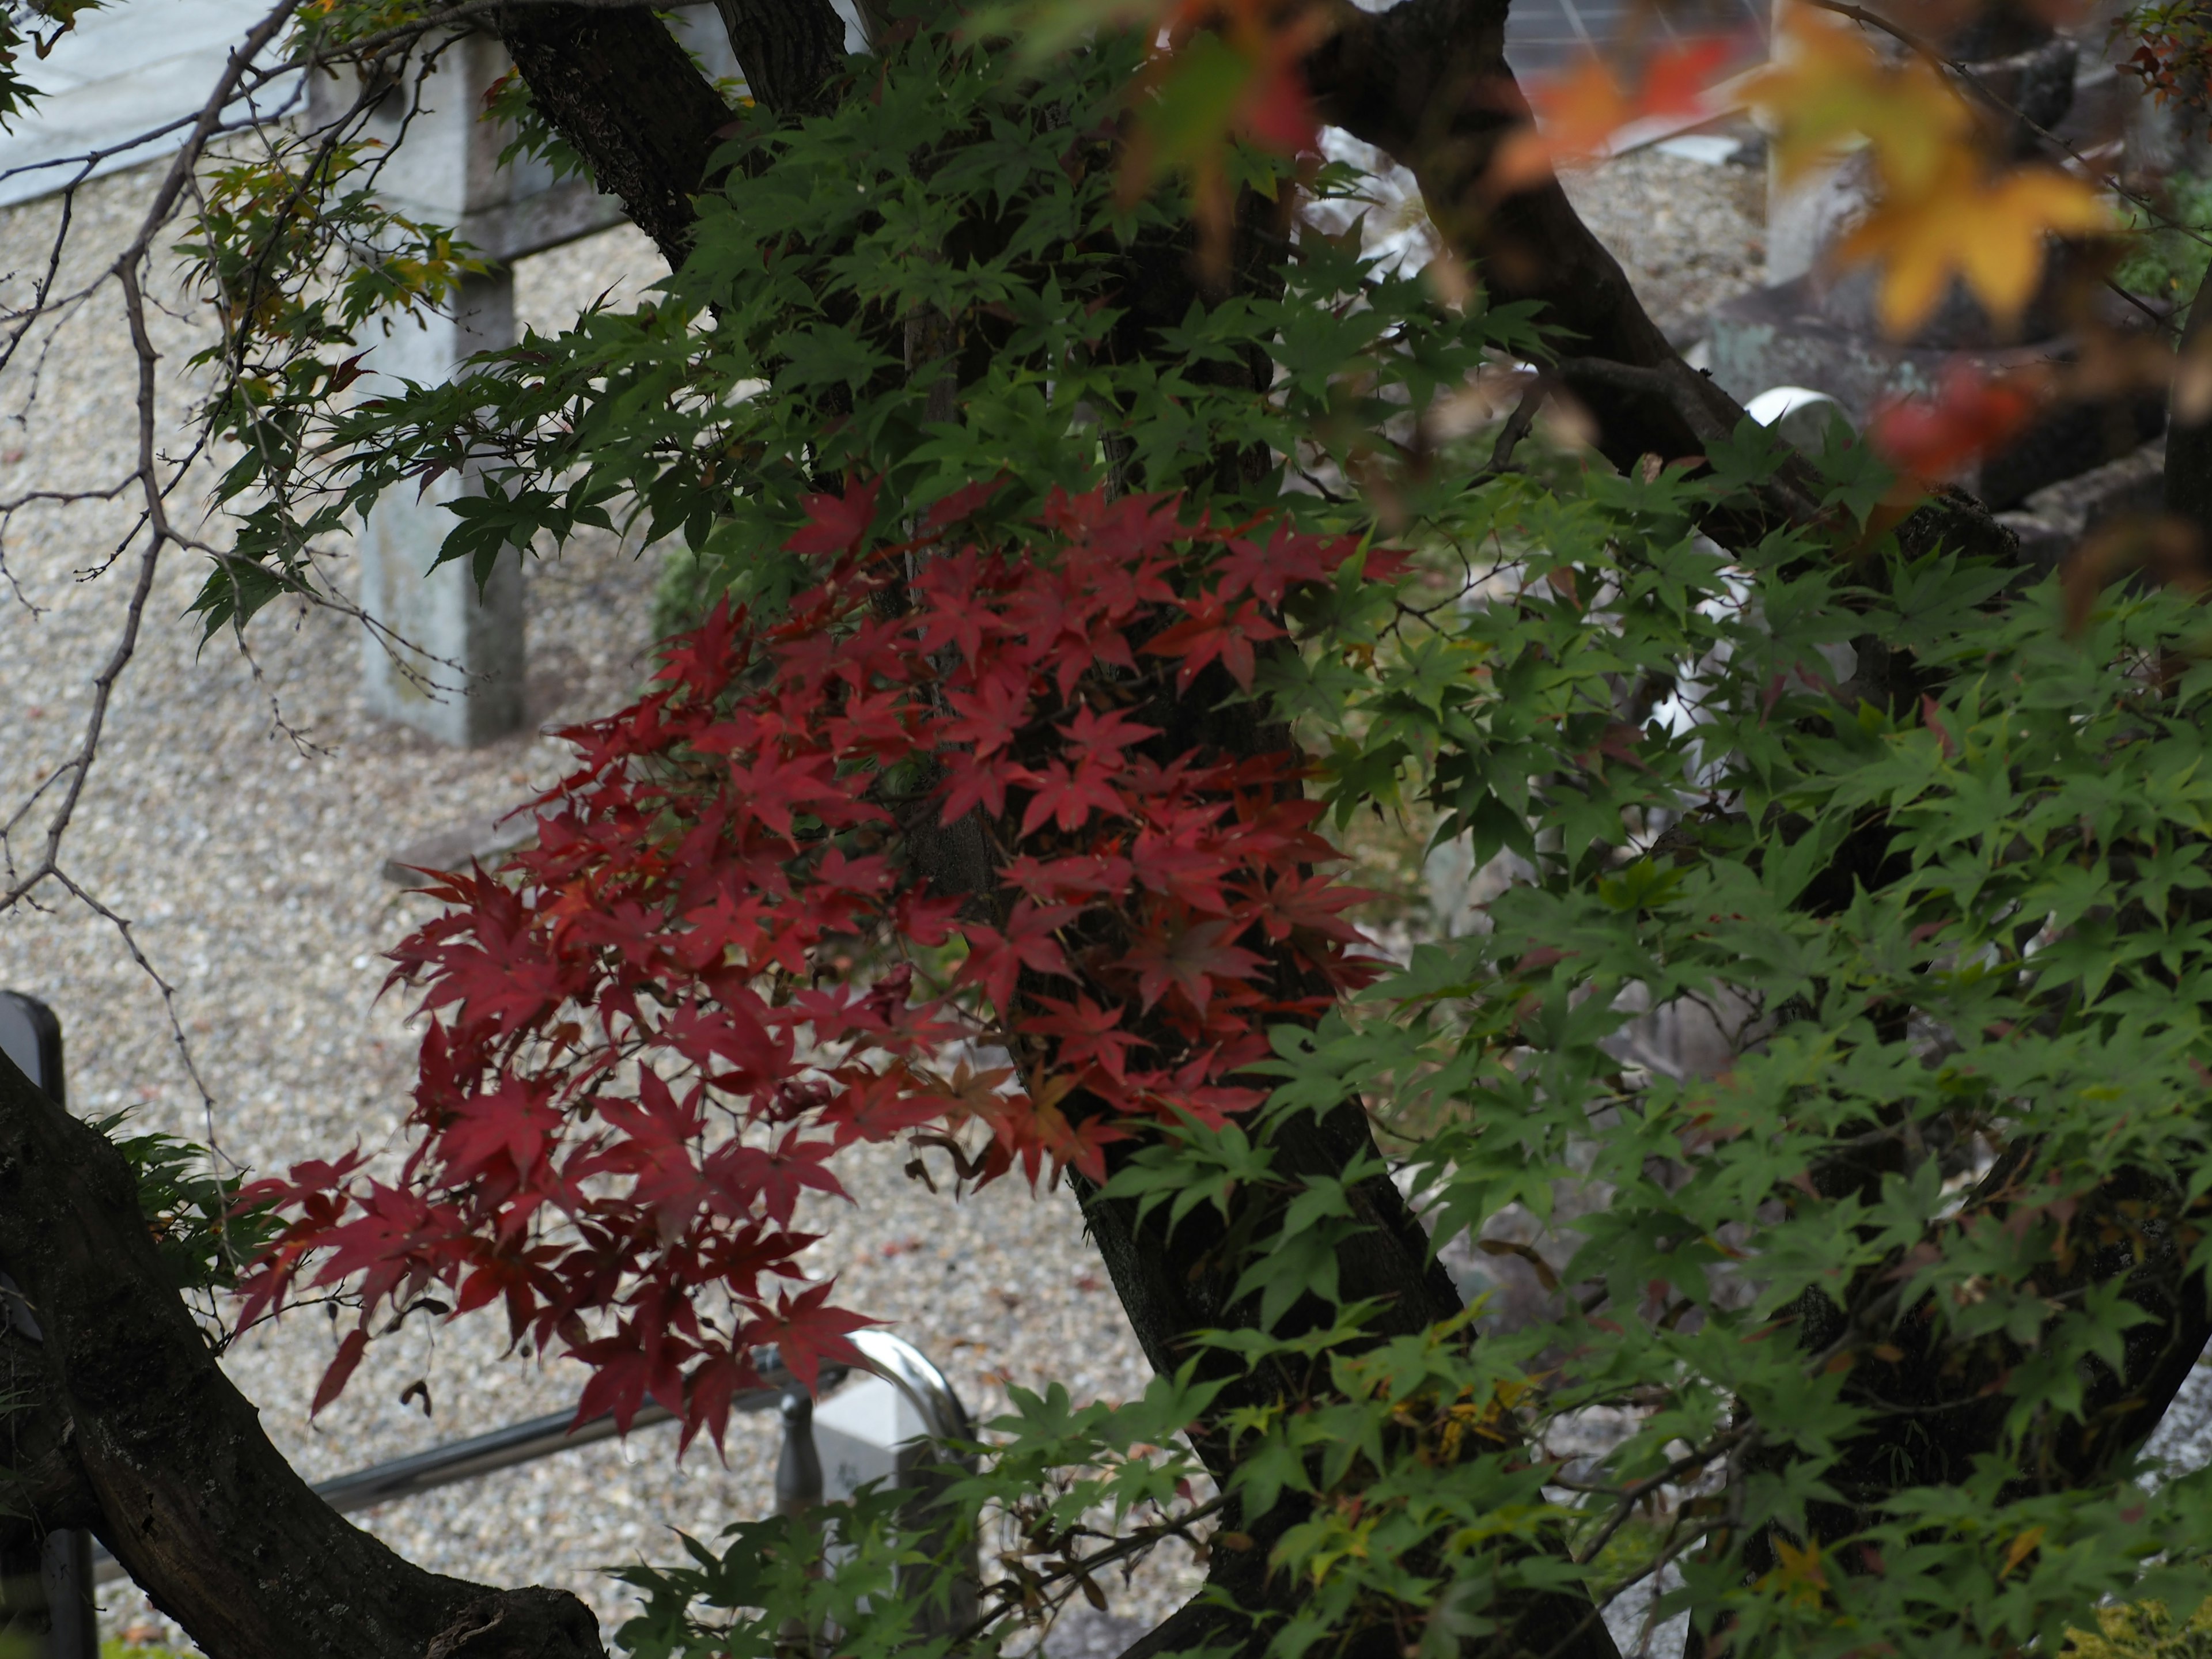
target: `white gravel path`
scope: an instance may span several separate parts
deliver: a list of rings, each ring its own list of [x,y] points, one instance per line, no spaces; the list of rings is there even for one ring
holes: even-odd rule
[[[1650,315],[1678,349],[1686,349],[1708,334],[1707,315],[1714,306],[1765,281],[1765,168],[1730,162],[1708,163],[1650,149],[1633,152],[1599,167],[1564,173],[1561,181],[1581,216],[1616,255]]]
[[[148,956],[171,981],[225,1153],[260,1170],[362,1141],[386,1145],[409,1085],[414,1047],[401,999],[375,1000],[386,951],[422,910],[380,879],[381,862],[401,846],[471,815],[504,810],[559,774],[560,745],[522,736],[471,753],[446,750],[366,714],[357,696],[356,634],[328,611],[266,615],[250,633],[260,676],[223,640],[199,653],[183,611],[200,573],[182,558],[165,568],[67,852],[68,868],[137,927]],[[1036,1200],[1011,1182],[957,1207],[904,1180],[894,1155],[845,1170],[855,1202],[817,1252],[820,1270],[842,1275],[847,1304],[885,1318],[944,1367],[979,1418],[1001,1407],[1004,1382],[1062,1377],[1079,1395],[1134,1391],[1148,1373],[1065,1194]],[[605,1563],[677,1556],[668,1528],[702,1533],[768,1509],[774,1440],[765,1421],[732,1438],[726,1465],[697,1451],[678,1468],[670,1433],[655,1430],[374,1512],[365,1522],[425,1566],[491,1583],[561,1584],[588,1597],[611,1632],[629,1594],[597,1571]],[[333,1339],[312,1314],[249,1338],[226,1361],[280,1446],[313,1479],[573,1404],[574,1370],[506,1358],[496,1320],[416,1327],[376,1350],[339,1404],[311,1425],[305,1411]],[[81,581],[129,524],[127,513],[103,507],[19,517],[5,545],[0,620],[0,799],[12,805],[69,753],[126,598],[127,568]],[[56,895],[52,910],[0,917],[0,984],[44,997],[64,1021],[73,1103],[82,1111],[131,1108],[142,1124],[204,1139],[209,1122],[169,1035],[159,997],[107,925]],[[601,536],[532,566],[527,580],[534,717],[577,719],[617,707],[640,678],[652,566]],[[37,404],[20,421],[26,376],[0,380],[0,491],[112,477],[129,453],[131,374],[112,297],[66,327],[46,363]],[[539,327],[556,326],[612,280],[649,282],[658,267],[643,239],[624,230],[528,262],[519,275],[520,310]],[[119,246],[149,185],[143,172],[96,183],[79,203],[84,257]],[[0,213],[0,267],[21,270],[40,256],[53,204]],[[185,307],[157,325],[168,367],[200,343],[199,320]],[[135,1591],[109,1596],[109,1628],[156,1628]],[[1146,1617],[1175,1598],[1171,1572],[1115,1609]],[[302,752],[274,726],[271,701],[320,750]],[[428,1382],[434,1417],[397,1401],[416,1377]]]

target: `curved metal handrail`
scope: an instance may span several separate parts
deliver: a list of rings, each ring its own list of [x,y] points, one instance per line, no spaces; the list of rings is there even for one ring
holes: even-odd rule
[[[576,1424],[573,1413],[562,1411],[388,1461],[313,1486],[313,1490],[341,1513],[349,1513],[465,1481],[558,1453],[602,1442],[621,1433],[611,1412]],[[730,1406],[734,1412],[757,1413],[778,1410],[787,1391],[785,1388],[766,1387],[735,1394]],[[112,1583],[128,1576],[121,1563],[103,1547],[94,1547],[92,1571],[95,1583]],[[647,1401],[635,1412],[629,1426],[633,1431],[675,1420],[675,1414],[656,1401]],[[848,1366],[824,1364],[818,1382],[824,1391],[840,1385],[850,1373]]]
[[[866,1329],[854,1333],[848,1340],[862,1356],[868,1370],[898,1389],[921,1416],[931,1438],[944,1441],[973,1441],[973,1422],[944,1372],[912,1344],[884,1330]]]
[[[580,1423],[564,1411],[379,1463],[314,1486],[313,1491],[343,1514],[419,1494],[611,1438],[620,1432],[611,1413]],[[930,1440],[965,1443],[974,1439],[973,1422],[946,1376],[913,1344],[882,1330],[863,1330],[850,1337],[867,1370],[893,1386],[915,1407]],[[730,1403],[733,1412],[781,1412],[787,1442],[776,1475],[780,1508],[820,1498],[820,1464],[811,1455],[811,1399],[793,1381],[738,1393]],[[94,1548],[91,1575],[97,1584],[125,1578],[126,1570],[105,1547]],[[632,1431],[672,1421],[675,1414],[656,1401],[647,1401],[631,1419]],[[823,1395],[848,1380],[854,1368],[833,1364],[822,1366],[815,1393]],[[772,1355],[763,1370],[781,1369]]]

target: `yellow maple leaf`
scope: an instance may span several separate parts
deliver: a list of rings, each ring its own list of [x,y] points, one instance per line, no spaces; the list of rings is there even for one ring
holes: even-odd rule
[[[1875,263],[1882,267],[1879,307],[1882,325],[1895,337],[1910,336],[1925,322],[1957,276],[2002,327],[2014,325],[2041,279],[2047,237],[2056,234],[2091,234],[2112,228],[2112,213],[2088,184],[2056,169],[2037,166],[1988,173],[1972,152],[1960,149],[1917,191],[1892,189],[1837,250],[1845,265]]]
[[[2024,1530],[2012,1540],[2008,1548],[2004,1563],[1999,1572],[2000,1579],[2008,1577],[2027,1556],[2039,1547],[2045,1533],[2045,1528],[2039,1525]]]
[[[1879,171],[1890,186],[1914,194],[1925,188],[1950,155],[1975,137],[1976,120],[1971,108],[1934,67],[1916,57],[1892,62],[1877,51],[1865,32],[1827,14],[1794,4],[1784,9],[1774,64],[1745,87],[1746,100],[1763,118],[1782,179],[1789,183],[1862,147],[1872,148]]]
[[[1762,1587],[1781,1589],[1793,1605],[1818,1607],[1828,1586],[1821,1564],[1819,1541],[1800,1547],[1784,1537],[1775,1540],[1778,1565],[1762,1579]]]

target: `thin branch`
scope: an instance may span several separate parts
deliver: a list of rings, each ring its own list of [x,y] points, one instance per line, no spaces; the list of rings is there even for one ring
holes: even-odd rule
[[[2117,196],[2205,246],[2212,248],[2212,236],[2172,217],[2150,199],[2126,187],[2115,175],[2106,173],[2070,144],[2034,120],[1989,85],[1972,65],[1951,56],[1930,40],[1850,0],[1806,0],[1808,4],[1887,34],[1935,67],[1964,83],[1990,107],[2015,120],[2039,140],[2065,155]]]
[[[1487,470],[1492,475],[1504,474],[1510,465],[1515,451],[1528,434],[1549,389],[1540,376],[1525,390],[1520,401],[1503,427],[1493,447]]]

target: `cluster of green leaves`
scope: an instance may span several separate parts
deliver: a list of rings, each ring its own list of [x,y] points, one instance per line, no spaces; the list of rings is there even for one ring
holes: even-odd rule
[[[1494,1595],[1504,1538],[1594,1564],[1632,1516],[1644,1520],[1645,1573],[1674,1570],[1661,1606],[1794,1653],[2055,1644],[2100,1597],[2153,1583],[2178,1606],[2203,1599],[2204,1479],[2138,1485],[2125,1455],[2084,1462],[2082,1445],[2123,1431],[2109,1379],[2140,1321],[2113,1261],[2179,1281],[2206,1269],[2203,1089],[2212,1044],[2199,986],[2212,961],[2203,620],[2172,594],[2117,594],[2069,639],[2053,583],[2017,592],[2008,573],[1943,555],[1850,564],[1797,534],[1731,559],[1695,533],[1693,507],[1764,463],[1749,445],[1708,481],[1593,479],[1571,495],[1501,480],[1465,501],[1453,537],[1493,550],[1479,598],[1435,611],[1355,695],[1332,664],[1296,689],[1366,711],[1367,746],[1334,787],[1355,805],[1394,768],[1485,858],[1507,854],[1518,871],[1472,937],[1431,945],[1316,1034],[1283,1032],[1279,1109],[1364,1094],[1388,1124],[1440,1244],[1472,1238],[1513,1205],[1547,1220],[1571,1193],[1600,1197],[1549,1234],[1562,1291],[1545,1327],[1430,1348],[1372,1397],[1376,1416],[1443,1401],[1510,1403],[1514,1437],[1484,1458],[1498,1490],[1464,1510],[1469,1469],[1435,1474],[1386,1455],[1317,1494],[1340,1516],[1283,1561],[1340,1578],[1342,1554],[1394,1527],[1429,1554],[1421,1594],[1448,1607]],[[1844,692],[1853,641],[1911,653],[1931,689],[1917,706],[1889,713]],[[1620,1437],[1556,1483],[1541,1453],[1609,1417]],[[1906,1419],[1932,1376],[1965,1402],[1923,1425]],[[1340,1360],[1346,1398],[1376,1358]],[[1948,1465],[1923,1436],[1957,1437]]]
[[[2154,1602],[2111,1606],[2099,1610],[2095,1632],[2073,1631],[2069,1651],[2078,1659],[2204,1659],[2212,1654],[2212,1603],[2202,1607],[2188,1619],[2176,1619],[2166,1607]]]
[[[236,1203],[237,1182],[223,1181],[216,1172],[214,1156],[204,1146],[159,1132],[123,1133],[130,1115],[118,1112],[94,1121],[92,1127],[108,1138],[132,1167],[142,1209],[175,1288],[180,1291],[228,1290],[235,1286],[239,1270],[276,1237],[267,1206],[240,1209]]]
[[[1159,1378],[1134,1401],[1078,1405],[1057,1382],[1041,1394],[1011,1389],[1012,1411],[988,1425],[987,1443],[941,1449],[963,1461],[944,1463],[896,1489],[872,1484],[848,1500],[727,1528],[717,1547],[685,1537],[686,1565],[624,1567],[617,1575],[640,1590],[642,1609],[618,1634],[623,1645],[642,1659],[767,1659],[788,1650],[794,1630],[829,1633],[837,1652],[864,1659],[930,1659],[955,1651],[990,1655],[1076,1594],[1103,1608],[1114,1570],[1173,1540],[1202,1552],[1198,1535],[1219,1504],[1192,1498],[1205,1472],[1174,1437],[1206,1410],[1218,1388],[1193,1382],[1188,1367],[1181,1376]],[[989,1544],[1002,1576],[979,1603],[972,1578],[979,1547]]]
[[[535,161],[556,180],[586,175],[589,167],[582,156],[546,122],[532,97],[528,85],[518,71],[509,70],[495,82],[483,100],[483,118],[503,125],[513,135],[495,159],[503,169],[522,160]]]
[[[190,281],[215,313],[221,335],[192,360],[214,370],[215,386],[201,412],[210,437],[231,446],[231,459],[215,491],[237,526],[233,550],[211,568],[192,606],[208,634],[248,617],[271,599],[312,580],[296,498],[316,490],[324,422],[360,376],[371,332],[450,302],[466,277],[487,267],[450,229],[398,213],[375,193],[386,146],[362,134],[372,106],[364,100],[337,128],[311,132],[264,131],[251,136],[255,152],[208,168],[191,235],[180,244]]]
[[[27,48],[33,62],[45,59],[60,36],[72,28],[78,15],[97,9],[102,0],[7,0],[0,5],[0,131],[12,130],[13,125],[35,111],[40,91],[22,56]]]
[[[384,492],[465,467],[477,479],[440,553],[487,574],[501,551],[622,518],[645,539],[680,541],[698,593],[774,597],[793,571],[781,547],[802,520],[805,495],[848,474],[879,477],[915,513],[973,480],[1006,475],[1018,511],[1058,487],[1091,489],[1111,466],[1206,502],[1275,498],[1288,465],[1341,478],[1389,447],[1381,428],[1461,383],[1489,349],[1537,349],[1525,315],[1446,313],[1418,280],[1375,272],[1350,243],[1288,237],[1249,253],[1275,272],[1252,294],[1212,307],[1179,306],[1132,349],[1127,252],[1146,248],[1165,287],[1181,289],[1193,239],[1178,200],[1163,192],[1125,203],[1117,193],[1112,118],[1139,54],[1124,40],[1025,76],[1002,56],[924,33],[890,64],[866,64],[867,91],[829,118],[786,128],[759,110],[736,112],[725,184],[703,196],[696,252],[647,304],[627,313],[598,309],[556,337],[534,333],[455,382],[323,410],[323,491],[283,490],[285,531],[240,546],[264,562],[341,528]],[[1283,378],[1266,398],[1208,372],[1258,349],[1270,352]],[[1272,196],[1288,191],[1288,173],[1265,156],[1239,154],[1243,186]],[[1316,520],[1354,520],[1360,511],[1312,494],[1289,498]],[[1263,477],[1225,477],[1217,458],[1235,452],[1269,454]],[[1340,167],[1311,182],[1323,192],[1350,191],[1360,182]]]
[[[2166,208],[2171,222],[2155,223],[2141,210],[2130,210],[2130,239],[2126,253],[2114,272],[2114,280],[2130,291],[2172,301],[2182,308],[2177,320],[2185,319],[2186,309],[2212,263],[2212,179],[2192,173],[2179,173],[2166,181]]]

